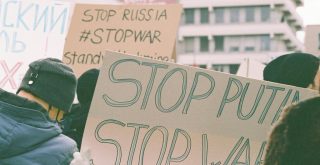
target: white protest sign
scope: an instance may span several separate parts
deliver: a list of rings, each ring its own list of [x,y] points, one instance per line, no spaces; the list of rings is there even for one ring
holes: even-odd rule
[[[156,4],[154,3],[159,4],[164,4],[177,3],[177,0],[120,0],[124,2],[122,3],[130,4],[137,3],[152,4]]]
[[[100,5],[76,4],[68,34],[64,51],[63,61],[74,69],[77,75],[79,75],[90,68],[95,68],[100,67],[102,60],[102,56],[105,50],[110,50],[123,52],[141,56],[159,59],[167,61],[171,59],[172,52],[174,51],[175,40],[182,8],[182,6],[178,4],[162,5]]]
[[[267,133],[272,123],[277,121],[284,106],[300,100],[318,95],[315,91],[262,81],[245,78],[213,71],[207,70],[139,57],[112,52],[108,52],[104,59],[104,63],[101,69],[86,125],[82,146],[82,150],[90,149],[93,165],[116,164],[126,165],[135,164],[159,165],[168,164],[199,165],[216,164],[232,165],[241,164],[262,164],[263,155],[266,145]]]
[[[241,76],[250,78],[259,80],[263,80],[263,71],[265,67],[265,65],[264,64],[254,60],[255,59],[251,59],[247,58],[242,61],[236,74],[237,76]]]
[[[0,76],[0,87],[12,92],[16,91],[24,75],[28,68],[28,64],[31,62],[41,58],[52,57],[61,59],[62,55],[65,38],[67,30],[66,29],[69,13],[69,3],[54,1],[56,2],[46,2],[34,0],[2,0],[0,6]]]

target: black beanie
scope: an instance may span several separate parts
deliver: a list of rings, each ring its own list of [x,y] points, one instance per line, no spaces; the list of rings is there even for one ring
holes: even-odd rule
[[[76,78],[71,68],[64,64],[60,60],[52,58],[47,58],[32,62],[29,66],[29,68],[24,77],[17,92],[17,94],[20,90],[24,90],[47,102],[48,104],[66,112],[69,111],[74,99],[76,90],[77,82]]]
[[[97,69],[90,69],[82,74],[79,78],[78,80],[77,95],[80,104],[90,104],[93,97],[94,92],[97,81],[99,74],[99,70]]]
[[[265,68],[263,72],[263,74],[264,80],[274,82],[306,88],[311,84],[312,84],[319,68],[319,59],[315,56],[311,54],[303,53],[289,53],[291,54],[286,54],[279,57],[270,62]]]

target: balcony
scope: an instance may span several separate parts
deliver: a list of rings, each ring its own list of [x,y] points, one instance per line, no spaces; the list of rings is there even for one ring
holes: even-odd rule
[[[253,59],[262,63],[267,63],[271,61],[273,59],[281,55],[288,53],[289,52],[267,52],[261,53],[263,52],[252,53],[244,52],[230,53],[226,53],[220,52],[222,53],[204,54],[180,54],[179,53],[177,62],[183,64],[189,65],[196,64],[205,64],[210,66],[213,64],[240,64],[244,59],[248,58]]]
[[[297,30],[301,30],[303,26],[303,22],[301,17],[297,13],[296,9],[298,6],[303,4],[303,0],[245,0],[241,1],[227,0],[180,0],[180,3],[184,5],[182,6],[185,8],[208,8],[210,12],[213,8],[218,7],[231,7],[252,6],[264,6],[269,5],[273,9],[278,9],[283,12],[282,13],[288,17],[288,22],[292,24],[296,29],[295,31]]]
[[[298,14],[296,10],[296,4],[292,1],[287,0],[283,0],[276,3],[275,4],[275,8],[279,8],[284,14],[288,16],[288,22],[292,24],[298,30],[302,30],[303,26],[303,22],[301,17]]]
[[[216,7],[225,7],[244,6],[253,6],[266,5],[283,4],[287,2],[290,2],[295,4],[295,6],[300,6],[304,4],[304,0],[244,0],[240,1],[230,0],[180,0],[180,3],[183,4],[184,8],[192,8],[211,7],[209,8]]]
[[[275,36],[280,37],[280,39],[286,42],[288,48],[298,50],[303,50],[303,46],[301,42],[297,38],[293,32],[288,24],[284,23],[253,23],[251,24],[227,24],[205,25],[180,26],[178,38],[180,41],[183,40],[183,37],[194,36],[223,36],[246,35],[255,35],[268,34],[271,36]]]
[[[304,0],[293,0],[297,6],[303,6],[304,4]]]

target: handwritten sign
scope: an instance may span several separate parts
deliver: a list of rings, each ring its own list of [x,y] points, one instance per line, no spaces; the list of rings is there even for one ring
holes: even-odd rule
[[[199,69],[191,67],[112,52],[108,52],[104,59],[86,126],[82,148],[84,150],[90,149],[92,153],[92,161],[94,165],[113,164],[119,165],[142,164],[154,165],[158,164],[209,165],[262,164],[268,130],[272,124],[277,121],[284,106],[291,103],[317,95],[314,91],[285,85],[250,79],[208,70]]]
[[[20,0],[2,0],[0,6],[0,75],[0,87],[12,92],[16,91],[24,75],[28,68],[29,63],[37,59],[48,57],[62,58],[63,49],[66,33],[66,26],[69,14],[69,3],[59,2],[45,2],[33,0],[26,1]]]
[[[170,60],[172,56],[166,56],[172,54],[174,47],[181,10],[181,5],[176,4],[172,5],[94,5],[76,4],[64,51],[63,61],[67,64],[74,68],[77,75],[79,75],[89,68],[98,67],[102,64],[102,55],[106,49],[116,51],[163,60]]]
[[[122,3],[131,4],[136,3],[151,4],[164,4],[177,3],[177,0],[120,0],[124,2]]]

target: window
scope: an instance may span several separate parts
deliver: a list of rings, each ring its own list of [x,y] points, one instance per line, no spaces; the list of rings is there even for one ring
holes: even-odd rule
[[[209,50],[209,41],[207,36],[203,36],[201,37],[200,38],[200,52],[208,52]]]
[[[237,70],[238,72],[239,64],[222,65],[217,64],[214,64],[211,66],[213,70],[223,72],[234,74],[236,74]]]
[[[261,21],[264,22],[268,22],[270,19],[270,6],[264,6],[262,7],[261,8]]]
[[[215,45],[215,51],[224,51],[224,37],[222,36],[216,36],[214,37]]]
[[[253,7],[246,7],[245,10],[245,21],[248,22],[254,22],[254,17],[255,17],[254,13],[254,9],[256,8]]]
[[[247,52],[254,52],[257,47],[260,45],[257,45],[261,42],[259,42],[260,37],[256,35],[246,35],[242,36],[241,46],[242,45],[244,51]]]
[[[239,52],[239,47],[235,46],[231,46],[230,48],[230,52]]]
[[[223,72],[224,70],[224,65],[212,65],[212,68],[213,70]]]
[[[214,9],[215,15],[215,23],[224,23],[224,8],[216,8]]]
[[[200,10],[200,14],[201,18],[200,16],[200,22],[201,24],[205,24],[209,23],[209,13],[208,8],[201,8]]]
[[[229,67],[230,67],[229,70],[231,74],[236,74],[238,70],[239,66],[239,64],[230,64]]]
[[[224,64],[221,65],[217,64],[213,64],[212,67],[213,70],[223,72],[229,73],[230,72],[229,68],[230,70],[229,65],[222,65]]]
[[[256,49],[252,46],[246,46],[245,49],[246,52],[252,52]]]
[[[230,21],[231,23],[235,23],[239,22],[239,8],[230,8]]]
[[[184,10],[185,14],[185,24],[194,24],[194,9],[186,9]]]
[[[199,67],[200,68],[206,69],[207,67],[207,65],[205,64],[200,64]]]
[[[270,49],[270,36],[268,35],[263,35],[265,36],[261,36],[261,51],[269,51]]]
[[[185,40],[184,44],[185,42],[184,47],[185,45],[185,53],[193,53],[194,51],[194,37],[185,37],[184,42]]]
[[[242,40],[243,36],[236,35],[238,36],[230,36],[226,37],[226,43],[228,43],[227,50],[230,52],[238,52],[241,50],[239,49],[243,47],[243,43]]]

